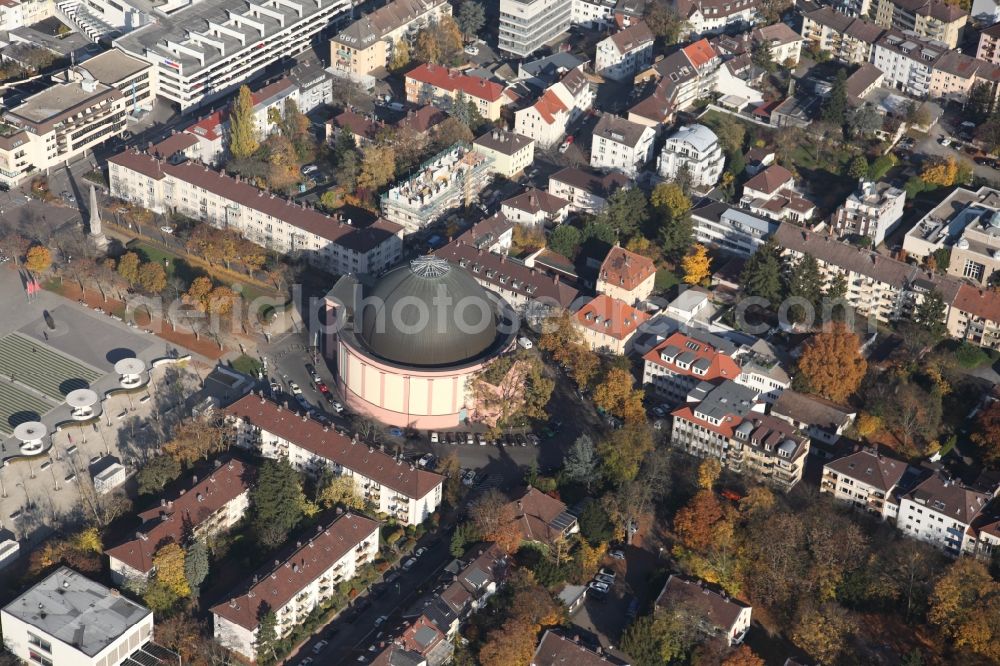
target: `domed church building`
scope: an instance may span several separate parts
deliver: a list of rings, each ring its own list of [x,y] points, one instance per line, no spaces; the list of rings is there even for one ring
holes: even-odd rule
[[[367,415],[387,425],[430,430],[452,428],[478,417],[470,395],[470,381],[493,361],[514,348],[518,324],[513,310],[502,297],[482,287],[466,269],[433,256],[424,256],[389,271],[369,285],[356,276],[343,276],[326,297],[327,333],[325,349],[333,363],[341,394],[350,410]]]

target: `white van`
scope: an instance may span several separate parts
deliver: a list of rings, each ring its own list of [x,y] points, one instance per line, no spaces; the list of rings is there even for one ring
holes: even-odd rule
[[[522,336],[517,341],[518,345],[524,349],[532,349],[533,345],[532,341],[526,337]]]

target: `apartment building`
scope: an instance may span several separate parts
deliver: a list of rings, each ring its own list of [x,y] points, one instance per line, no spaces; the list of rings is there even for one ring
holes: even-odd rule
[[[569,29],[573,13],[573,2],[565,0],[499,0],[499,49],[517,58],[524,58],[548,43]]]
[[[531,188],[501,203],[501,214],[507,219],[517,223],[542,229],[560,224],[565,220],[569,213],[569,202],[546,192],[537,189]]]
[[[803,13],[802,36],[808,46],[831,54],[833,58],[849,64],[862,64],[871,61],[875,43],[885,31],[883,27],[835,10],[827,5],[816,9]]]
[[[688,394],[686,402],[672,411],[673,425],[671,436],[672,445],[698,457],[715,457],[725,463],[730,441],[736,437],[736,428],[757,411],[763,417],[765,409],[763,403],[758,402],[756,392],[731,380],[723,380],[719,384],[700,380]]]
[[[776,233],[780,223],[771,219],[751,214],[743,209],[733,207],[723,202],[706,199],[690,211],[690,216],[694,236],[697,242],[715,247],[728,253],[747,258]]]
[[[951,305],[947,321],[948,332],[954,338],[989,349],[1000,350],[1000,294],[993,290],[985,290],[962,283]]]
[[[606,207],[608,198],[618,189],[628,187],[631,181],[625,176],[618,173],[610,173],[606,174],[573,167],[566,167],[549,176],[548,193],[568,201],[573,211],[597,214]]]
[[[902,219],[906,197],[904,191],[885,182],[877,183],[861,180],[858,187],[837,210],[832,219],[831,224],[833,232],[842,238],[850,236],[871,238],[874,247],[882,244],[887,234],[891,232]]]
[[[402,251],[403,227],[381,218],[364,225],[363,220],[338,219],[265,192],[237,178],[233,178],[177,155],[160,157],[154,146],[153,154],[129,150],[108,159],[111,195],[161,214],[173,211],[207,222],[217,227],[235,230],[252,242],[279,253],[301,257],[314,266],[331,273],[380,274],[399,261]]]
[[[950,555],[973,554],[976,549],[976,538],[973,523],[993,497],[996,492],[985,492],[971,488],[939,471],[935,471],[911,491],[901,496],[896,525],[905,535],[933,545]]]
[[[1000,23],[996,23],[981,31],[977,49],[976,57],[980,59],[995,65],[1000,65]]]
[[[699,580],[685,578],[675,574],[671,574],[655,602],[654,614],[663,611],[681,610],[692,614],[698,619],[697,628],[700,633],[719,639],[729,647],[742,643],[751,624],[752,608]]]
[[[654,288],[656,268],[651,259],[638,254],[616,245],[608,253],[600,264],[595,289],[598,293],[634,305],[649,298]]]
[[[950,49],[944,43],[923,38],[911,31],[904,32],[894,29],[889,29],[876,41],[873,54],[873,64],[885,74],[884,83],[915,97],[922,98],[929,94],[933,70],[939,58]]]
[[[771,404],[777,401],[783,392],[791,386],[791,377],[782,364],[775,349],[765,340],[757,339],[751,344],[743,344],[736,351],[733,357],[741,369],[734,382],[758,392],[758,400]]]
[[[911,31],[920,37],[944,43],[949,50],[957,47],[964,28],[968,21],[968,11],[956,5],[947,3],[942,0],[877,0],[875,20],[878,25],[902,31]]]
[[[571,23],[593,29],[611,26],[614,22],[614,12],[617,0],[572,0]]]
[[[725,165],[725,156],[714,132],[704,125],[696,124],[681,127],[668,137],[658,158],[657,171],[662,178],[674,181],[682,171],[686,173],[692,187],[710,189],[718,183]]]
[[[507,254],[512,244],[513,229],[516,224],[508,219],[503,215],[499,213],[475,223],[456,239],[459,241],[491,253]]]
[[[781,64],[790,64],[794,67],[800,59],[801,49],[804,39],[784,22],[779,22],[771,25],[755,28],[751,33],[751,41],[757,45],[767,45],[773,62]]]
[[[436,22],[445,16],[451,16],[451,5],[445,0],[394,0],[355,21],[330,40],[330,56],[331,69],[335,74],[356,80],[360,80],[371,75],[375,70],[386,68],[392,57],[397,43],[412,40],[421,28]]]
[[[150,63],[156,71],[157,95],[175,103],[183,112],[229,94],[242,83],[278,60],[298,55],[310,48],[313,39],[322,31],[348,18],[351,8],[351,0],[266,0],[236,7],[230,0],[205,0],[179,7],[169,13],[158,12],[155,20],[114,40],[113,45],[130,55]]]
[[[761,19],[759,3],[754,0],[675,0],[673,4],[678,16],[685,22],[689,38],[693,39],[707,35],[725,32],[744,32]]]
[[[432,104],[446,111],[451,110],[456,103],[465,102],[473,104],[484,119],[492,121],[500,120],[502,107],[516,100],[516,96],[499,83],[475,76],[470,75],[438,65],[427,63],[418,66],[405,75],[405,92],[407,101],[413,104],[425,105]]]
[[[408,233],[413,233],[437,220],[448,211],[454,208],[470,205],[489,183],[493,173],[492,158],[480,152],[474,151],[468,143],[458,143],[436,155],[415,169],[416,175],[394,186],[381,197],[381,209],[386,220],[401,226]]]
[[[496,129],[488,132],[475,139],[472,146],[473,150],[486,156],[490,159],[493,172],[504,176],[509,179],[513,179],[533,164],[535,142],[529,138],[506,130]]]
[[[740,206],[759,216],[781,221],[803,222],[812,218],[815,213],[815,205],[800,195],[793,176],[790,171],[777,164],[773,164],[754,176],[745,183],[740,201]]]
[[[824,464],[820,491],[832,495],[838,500],[850,503],[859,509],[878,515],[882,519],[895,519],[898,513],[899,505],[894,495],[908,467],[907,463],[883,455],[875,448],[866,447],[846,456]]]
[[[575,323],[582,336],[585,343],[592,351],[622,355],[628,354],[631,349],[631,342],[641,325],[650,319],[650,315],[634,308],[626,302],[604,295],[598,295],[575,313]]]
[[[797,392],[786,388],[771,406],[770,414],[791,423],[796,429],[807,434],[810,438],[829,445],[835,444],[854,421],[857,414],[848,408],[817,397]]]
[[[387,514],[406,524],[419,524],[440,506],[443,477],[413,466],[358,441],[357,437],[351,439],[287,408],[251,393],[225,409],[225,414],[233,425],[237,436],[237,444],[267,458],[285,458],[294,468],[316,477],[325,470],[351,478],[359,495],[375,504],[378,512]]]
[[[255,469],[235,459],[220,464],[205,478],[199,481],[197,476],[191,477],[191,482],[172,499],[161,498],[160,505],[137,515],[141,522],[133,538],[106,550],[112,579],[118,585],[148,580],[155,568],[154,558],[158,550],[169,543],[184,545],[191,541],[203,539],[228,531],[243,518],[249,506],[250,481]]]
[[[723,463],[731,470],[758,480],[784,492],[791,490],[802,478],[810,446],[809,439],[797,431],[787,422],[772,416],[753,413],[744,418],[733,430],[734,437],[730,439]]]
[[[568,125],[573,122],[593,106],[596,93],[586,76],[578,69],[572,69],[551,85],[531,104],[518,109],[514,115],[514,128],[516,132],[535,141],[538,146],[548,148],[558,143],[564,135]]]
[[[671,405],[682,404],[694,388],[704,382],[716,384],[737,379],[740,374],[740,367],[732,357],[737,350],[734,344],[700,329],[692,329],[688,333],[677,331],[644,355],[643,384],[651,386],[656,396]]]
[[[324,525],[319,525],[315,535],[296,544],[294,549],[282,560],[275,560],[274,568],[255,574],[250,584],[227,600],[211,608],[214,638],[223,646],[251,660],[256,659],[258,633],[264,612],[273,613],[276,619],[275,634],[280,640],[307,618],[313,610],[332,598],[339,583],[352,579],[365,564],[373,563],[379,552],[379,523],[363,516],[349,512]]]
[[[656,133],[653,128],[605,113],[599,120],[592,134],[590,167],[620,172],[633,178],[652,160]]]
[[[796,261],[806,254],[811,254],[817,261],[827,285],[838,274],[844,277],[848,286],[845,298],[849,305],[862,315],[873,317],[882,323],[905,317],[930,291],[937,291],[947,304],[952,302],[958,289],[958,282],[919,267],[886,257],[873,251],[843,243],[827,235],[809,231],[783,222],[774,237],[786,257]]]
[[[646,69],[651,66],[653,59],[654,36],[645,22],[639,21],[625,29],[614,33],[596,44],[594,67],[596,73],[606,78],[618,81],[630,79],[638,72]]]
[[[149,649],[164,650],[158,646],[150,649],[154,628],[152,611],[67,567],[61,566],[0,610],[0,616],[5,648],[24,663],[46,666],[118,666],[122,664],[148,663],[155,664],[164,663],[148,653]]]

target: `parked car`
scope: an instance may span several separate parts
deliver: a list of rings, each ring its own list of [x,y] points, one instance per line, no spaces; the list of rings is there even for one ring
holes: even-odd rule
[[[380,615],[374,622],[374,627],[379,627],[387,621],[388,617],[384,615]]]
[[[170,226],[166,225],[160,227],[161,232],[165,233],[166,234],[173,234],[174,232],[174,228]]]
[[[314,646],[312,650],[314,654],[318,654],[328,645],[328,641],[324,640],[319,640]]]
[[[950,146],[952,142],[950,138],[946,136],[942,136],[939,140],[939,144],[942,146],[946,147]]]
[[[609,584],[604,582],[596,581],[591,581],[588,586],[591,591],[594,591],[600,594],[606,594],[609,592],[610,588]]]
[[[519,346],[520,346],[524,349],[532,349],[533,345],[532,341],[526,337],[522,336],[523,337],[519,337],[517,342]]]
[[[302,174],[307,176],[320,170],[316,165],[310,164],[308,165],[304,165],[301,170]]]
[[[417,459],[417,466],[423,468],[428,467],[435,457],[431,454],[426,454]]]
[[[616,572],[612,569],[608,567],[603,567],[599,570],[598,575],[602,575],[608,577],[610,577],[613,582],[616,577]]]
[[[469,45],[464,48],[464,52],[469,55],[475,56],[479,54],[479,50],[477,46],[473,45]]]
[[[656,416],[661,418],[665,416],[665,412],[663,408],[660,406],[656,406],[652,408],[652,413]]]
[[[436,432],[431,432],[430,435],[430,439],[431,443],[439,443],[439,434]]]
[[[290,390],[293,395],[298,395],[302,393],[302,391],[298,384],[293,381],[289,381],[288,384]]]
[[[343,405],[339,402],[338,401],[333,401],[332,406],[332,407],[338,414],[343,413],[344,409]]]
[[[414,558],[410,558],[403,563],[402,568],[405,571],[409,571],[416,563],[418,561]]]
[[[625,555],[623,551],[619,549],[614,550],[610,551],[609,556],[614,559],[619,560],[625,560]]]
[[[614,577],[599,573],[595,577],[595,581],[600,583],[604,583],[610,586],[614,585],[615,579]]]
[[[307,398],[302,394],[300,393],[295,395],[296,400],[303,408],[308,410],[312,408]]]
[[[470,432],[466,434],[466,442],[468,445],[472,445],[476,443],[475,436],[473,433]]]
[[[467,486],[473,486],[475,479],[475,472],[472,470],[467,470],[462,476],[462,483]]]
[[[427,549],[425,547],[421,547],[415,550],[413,555],[417,558],[421,557],[422,555],[426,553]]]

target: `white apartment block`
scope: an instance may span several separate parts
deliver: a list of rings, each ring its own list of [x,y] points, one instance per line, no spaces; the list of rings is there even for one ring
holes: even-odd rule
[[[667,139],[659,156],[657,170],[661,177],[668,180],[674,180],[682,170],[686,169],[692,187],[710,189],[718,183],[725,165],[725,157],[716,135],[709,128],[699,124],[682,126]]]
[[[565,133],[567,126],[592,107],[596,96],[595,90],[586,77],[579,69],[573,69],[560,80],[547,88],[534,104],[515,111],[515,132],[534,140],[539,147],[548,148],[559,142]]]
[[[5,648],[23,662],[40,666],[117,666],[124,663],[161,663],[157,661],[146,662],[141,659],[149,656],[144,649],[152,641],[154,628],[152,611],[124,597],[117,591],[101,585],[66,567],[62,566],[4,607],[0,613]]]
[[[950,49],[945,43],[924,39],[909,31],[888,30],[874,45],[873,64],[884,73],[884,82],[910,95],[920,98],[926,97],[930,89],[934,66],[938,59]]]
[[[611,35],[598,43],[596,49],[594,66],[595,72],[606,78],[620,81],[632,78],[638,72],[644,71],[652,64],[653,54],[654,36],[645,22],[640,21]]]
[[[842,458],[829,462],[824,465],[820,491],[831,494],[838,500],[850,503],[860,509],[873,513],[883,519],[896,519],[899,506],[893,495],[908,467],[905,462],[881,455],[877,450],[865,448]]]
[[[779,223],[772,219],[756,216],[742,209],[733,207],[723,202],[709,200],[705,204],[692,209],[690,216],[696,242],[712,246],[731,254],[747,258],[769,239],[778,229]]]
[[[886,235],[891,232],[902,218],[906,199],[905,192],[886,183],[877,183],[861,180],[857,190],[851,193],[832,218],[832,230],[841,237],[854,235],[871,239],[874,247],[883,243]]]
[[[355,225],[352,220],[337,219],[265,192],[247,183],[186,159],[177,159],[176,155],[163,157],[130,150],[109,159],[110,190],[112,195],[158,213],[175,211],[218,227],[235,230],[251,241],[279,253],[302,256],[312,265],[335,274],[354,273],[380,274],[399,261],[402,250],[402,227],[380,218],[367,226]]]
[[[616,0],[572,0],[571,23],[592,28],[606,27],[613,23]]]
[[[977,541],[972,524],[992,498],[992,494],[975,490],[964,485],[959,481],[948,478],[937,471],[901,498],[896,525],[905,535],[928,543],[953,556],[975,553]]]
[[[276,560],[274,571],[261,577],[255,575],[245,591],[212,608],[214,637],[223,646],[251,660],[256,659],[256,647],[262,611],[273,612],[276,618],[275,633],[279,639],[287,635],[307,618],[313,610],[332,598],[339,583],[352,579],[365,564],[373,563],[379,552],[379,523],[355,513],[346,513],[325,526],[320,526],[315,535],[297,543],[294,551],[283,561]]]
[[[618,117],[606,114],[601,117],[592,135],[591,156],[590,164],[593,168],[617,171],[633,178],[652,160],[654,143],[656,133],[653,128]]]
[[[568,29],[572,20],[573,0],[500,0],[499,49],[516,57],[526,57],[543,46]]]
[[[312,40],[323,30],[348,18],[351,10],[351,0],[265,0],[234,6],[230,0],[205,0],[191,4],[158,9],[156,20],[115,40],[114,45],[126,53],[150,63],[157,71],[157,94],[174,103],[184,111],[228,94],[242,83],[276,61],[301,54],[311,47]]]
[[[688,31],[688,35],[691,39],[706,35],[724,32],[731,30],[738,31],[748,29],[760,19],[759,3],[755,0],[676,0],[675,6]]]
[[[803,13],[802,36],[809,46],[830,53],[832,57],[843,62],[854,64],[861,64],[871,61],[875,43],[886,30],[874,23],[850,16],[827,6]]]
[[[251,393],[225,409],[225,413],[236,428],[238,445],[251,450],[266,458],[285,458],[294,468],[316,477],[325,470],[352,478],[359,495],[374,503],[379,513],[385,513],[408,525],[419,524],[436,510],[441,503],[443,479],[440,475],[415,467],[355,439],[350,439],[303,415]]]

